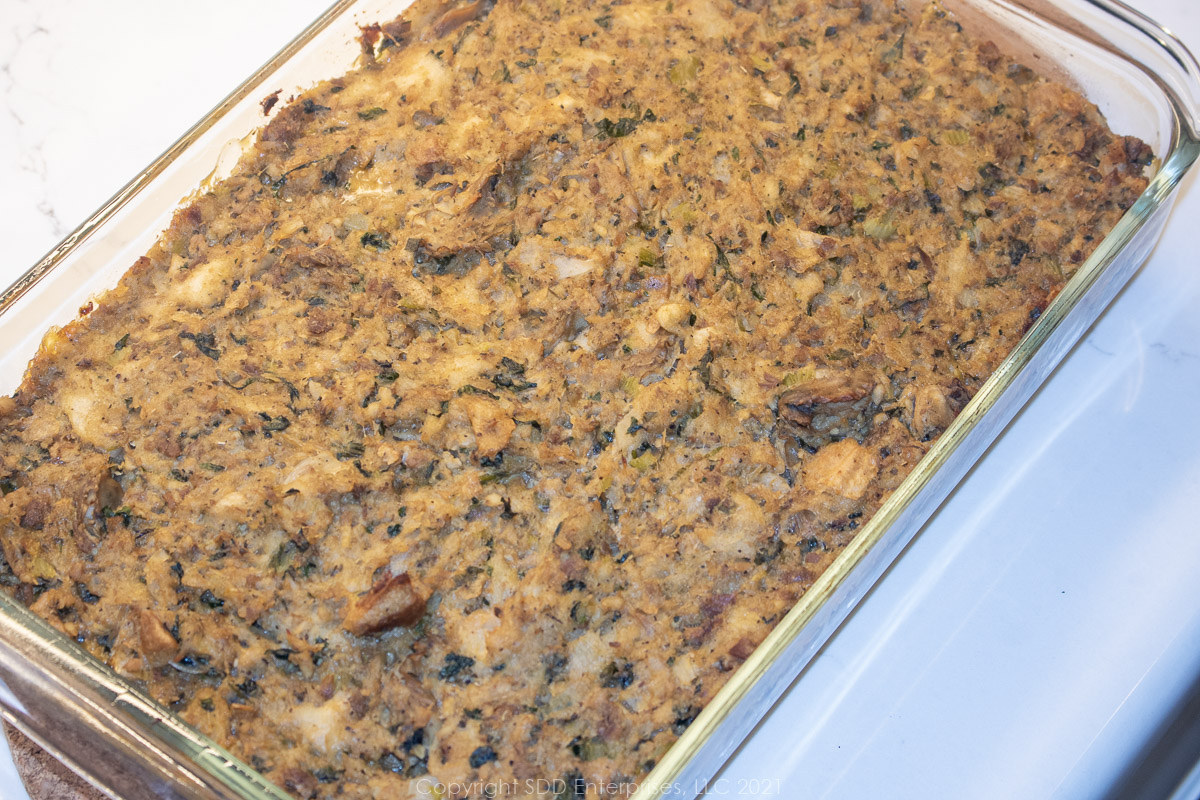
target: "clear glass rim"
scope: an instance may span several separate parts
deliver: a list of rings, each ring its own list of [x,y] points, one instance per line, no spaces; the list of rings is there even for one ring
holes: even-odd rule
[[[176,141],[41,258],[26,272],[0,293],[0,314],[16,302],[140,192],[148,184],[168,167],[230,110],[247,96],[269,75],[281,67],[318,34],[356,4],[357,0],[338,0],[201,118]]]
[[[1118,51],[1114,53],[1138,67],[1156,83],[1172,104],[1180,134],[1175,150],[1188,148],[1200,142],[1200,64],[1193,53],[1175,34],[1153,19],[1121,0],[1085,0],[1088,4],[1124,22],[1155,43],[1161,52],[1167,56],[1181,72],[1182,85],[1176,85],[1166,80],[1156,71]],[[1185,172],[1196,159],[1194,153],[1181,168]]]

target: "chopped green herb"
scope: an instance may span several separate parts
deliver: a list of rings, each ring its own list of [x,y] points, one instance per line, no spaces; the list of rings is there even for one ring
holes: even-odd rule
[[[333,783],[338,781],[344,770],[338,770],[331,767],[323,767],[313,772],[313,774],[320,783]]]
[[[752,54],[750,60],[753,68],[760,72],[765,73],[771,70],[773,65],[770,59],[762,54]]]
[[[1013,267],[1019,266],[1031,249],[1028,243],[1022,240],[1012,239],[1008,252],[1010,263]]]
[[[121,518],[125,525],[129,527],[132,516],[132,511],[130,507],[126,505],[114,510],[108,507],[103,507],[101,513],[103,518],[108,519],[116,517]]]
[[[476,662],[473,658],[455,653],[450,653],[445,656],[444,664],[440,669],[437,676],[444,681],[461,680],[467,677],[462,674],[470,672]]]
[[[625,661],[620,662],[612,661],[602,669],[600,675],[600,684],[602,688],[610,688],[625,689],[632,685],[635,680],[632,663]]]
[[[81,601],[87,604],[96,604],[102,597],[95,594],[90,591],[86,585],[81,582],[75,582],[75,592]]]
[[[496,761],[498,757],[494,749],[490,746],[482,746],[475,749],[471,754],[469,758],[469,764],[471,768],[477,769],[487,763]]]
[[[701,710],[701,707],[696,705],[690,705],[685,707],[681,706],[676,706],[674,710],[676,717],[672,725],[672,731],[677,735],[681,735],[689,727]]]
[[[899,60],[903,55],[904,33],[902,33],[897,41],[883,53],[880,59],[881,63],[888,64]]]
[[[363,442],[347,442],[336,450],[335,455],[338,460],[349,460],[361,457],[365,453],[365,448]]]
[[[698,78],[698,73],[701,66],[701,61],[698,56],[691,55],[678,60],[668,71],[668,78],[673,84],[680,86],[690,83]]]
[[[863,223],[863,230],[866,235],[879,241],[889,239],[897,232],[897,225],[891,218],[889,213],[883,216],[870,218]]]
[[[629,465],[640,471],[645,471],[653,467],[656,462],[656,457],[652,451],[647,450],[629,461]]]
[[[460,396],[472,395],[488,397],[492,399],[499,399],[498,396],[484,389],[475,386],[471,384],[465,384],[456,391],[456,394]]]
[[[526,366],[506,356],[501,359],[501,369],[491,379],[494,385],[499,388],[518,392],[537,387],[536,383],[527,381],[524,376]]]
[[[221,352],[216,346],[215,336],[210,333],[193,334],[187,331],[179,333],[179,338],[193,341],[198,350],[206,356],[214,360],[219,360]]]
[[[952,129],[945,132],[942,140],[947,144],[955,146],[961,146],[969,143],[971,137],[968,131],[960,129]]]
[[[391,249],[391,243],[386,235],[378,232],[366,232],[360,238],[360,242],[364,248],[372,249],[377,252],[383,252]]]
[[[610,756],[608,744],[603,738],[596,736],[588,737],[577,736],[567,745],[573,755],[580,760],[586,762]]]
[[[601,139],[614,138],[622,138],[631,134],[644,121],[654,121],[658,118],[648,109],[643,116],[637,117],[620,117],[616,123],[605,117],[596,123],[597,133],[597,138]]]
[[[563,653],[553,652],[541,659],[545,665],[545,679],[547,683],[552,683],[562,679],[563,675],[566,671],[569,660]]]

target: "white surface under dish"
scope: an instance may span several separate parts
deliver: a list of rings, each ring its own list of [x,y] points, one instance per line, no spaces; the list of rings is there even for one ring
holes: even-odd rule
[[[814,662],[712,787],[715,796],[777,796],[791,798],[1094,797],[1106,794],[1200,672],[1200,535],[1200,257],[1192,243],[1194,220],[1200,219],[1200,190],[1191,176],[1156,253]],[[124,0],[99,6],[72,0],[33,3],[0,0],[0,241],[0,284],[7,285],[323,9],[324,2],[269,0],[146,7]],[[1200,7],[1191,0],[1136,0],[1139,8],[1200,48]],[[0,799],[25,797],[5,754],[0,754]],[[109,18],[142,20],[142,28],[104,24]],[[223,21],[241,16],[237,29]]]

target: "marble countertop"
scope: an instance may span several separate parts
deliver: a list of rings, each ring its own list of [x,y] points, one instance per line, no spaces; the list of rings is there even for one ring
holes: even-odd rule
[[[1191,236],[1200,213],[1200,188],[1190,175],[1157,251],[827,646],[714,784],[713,794],[818,798],[1105,797],[1135,765],[1200,679],[1200,455],[1200,260]],[[80,0],[0,0],[0,285],[15,279],[324,8],[323,0],[183,3],[87,2]],[[1132,0],[1136,6],[1200,49],[1200,5],[1191,0]],[[25,797],[5,755],[0,753],[0,798]]]

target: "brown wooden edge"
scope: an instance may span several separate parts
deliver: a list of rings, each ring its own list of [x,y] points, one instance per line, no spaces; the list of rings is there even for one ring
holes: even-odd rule
[[[4,732],[12,752],[13,761],[29,795],[32,800],[105,800],[105,796],[10,725],[4,723]]]

